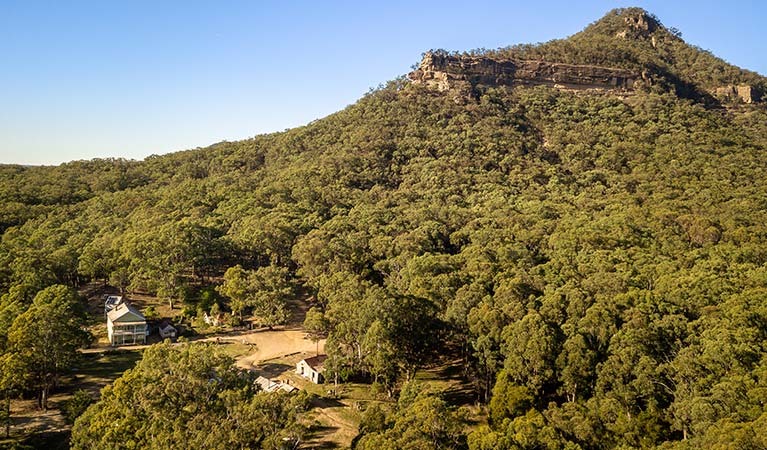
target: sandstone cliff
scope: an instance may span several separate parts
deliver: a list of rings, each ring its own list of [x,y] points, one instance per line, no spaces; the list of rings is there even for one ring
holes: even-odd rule
[[[754,87],[749,85],[728,85],[717,88],[714,92],[714,94],[719,100],[727,102],[740,101],[749,104],[760,101],[759,95]]]
[[[435,87],[440,90],[463,90],[479,85],[497,86],[532,85],[546,85],[564,89],[583,90],[587,89],[602,90],[631,91],[641,83],[647,82],[640,74],[621,69],[586,65],[575,65],[533,60],[497,59],[480,56],[455,56],[440,52],[427,52],[418,68],[407,76],[415,83],[420,83]]]

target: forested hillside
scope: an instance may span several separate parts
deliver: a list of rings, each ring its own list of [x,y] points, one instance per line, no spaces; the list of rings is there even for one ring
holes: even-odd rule
[[[259,280],[260,291],[279,290],[271,280],[287,280],[313,302],[315,320],[328,332],[329,380],[365,380],[395,403],[366,412],[356,444],[359,449],[432,448],[504,449],[509,448],[767,448],[767,110],[763,104],[721,103],[679,94],[678,85],[705,93],[719,84],[750,83],[764,92],[767,81],[757,74],[745,72],[689,45],[657,23],[667,40],[653,44],[644,36],[618,36],[626,10],[617,10],[573,37],[534,46],[509,47],[489,54],[655,70],[674,82],[624,96],[557,90],[549,87],[479,88],[465,100],[399,79],[385,84],[344,110],[297,129],[138,161],[98,160],[47,167],[4,166],[0,172],[0,350],[7,355],[19,350],[10,331],[40,290],[57,283],[76,287],[87,280],[103,280],[117,288],[152,293],[183,306],[197,304],[201,288],[221,283],[225,272]],[[418,370],[444,359],[460,359],[478,401],[488,413],[486,423],[470,423],[437,392],[421,392],[409,382]],[[253,313],[257,305],[233,302],[223,306],[232,312]],[[105,405],[83,417],[94,417]]]
[[[540,59],[575,64],[605,65],[638,71],[651,80],[657,91],[670,90],[680,96],[705,101],[719,88],[729,85],[747,84],[753,86],[760,95],[767,93],[767,81],[761,75],[729,64],[707,51],[684,42],[681,31],[665,28],[655,16],[637,8],[613,10],[600,20],[586,27],[583,31],[565,39],[559,39],[536,45],[522,44],[491,51],[483,50],[471,52],[505,58]]]

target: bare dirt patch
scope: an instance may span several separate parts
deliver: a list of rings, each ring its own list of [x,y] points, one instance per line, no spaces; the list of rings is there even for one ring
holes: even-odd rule
[[[242,368],[248,370],[254,369],[254,366],[261,362],[296,354],[303,353],[314,355],[318,349],[321,354],[324,350],[324,340],[319,341],[318,345],[306,337],[304,332],[299,330],[273,330],[271,331],[260,331],[239,335],[235,339],[242,344],[253,346],[253,351],[244,357],[238,358],[237,365]]]
[[[36,400],[22,400],[12,401],[11,406],[11,415],[13,422],[12,432],[26,434],[44,432],[56,432],[65,430],[69,428],[64,419],[59,409],[60,403],[63,403],[66,397],[62,396],[51,397],[49,401],[50,410],[42,411],[38,409]]]

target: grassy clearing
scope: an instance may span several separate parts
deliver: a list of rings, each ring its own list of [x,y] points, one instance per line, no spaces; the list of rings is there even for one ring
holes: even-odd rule
[[[70,435],[68,431],[62,432],[41,432],[26,436],[6,438],[0,438],[0,449],[27,450],[41,449],[50,450],[64,450],[69,449],[69,437]]]
[[[415,380],[427,384],[436,391],[441,392],[443,397],[451,404],[455,406],[474,406],[477,402],[477,397],[471,384],[462,377],[463,369],[461,361],[449,361],[419,371],[416,375]]]
[[[254,346],[250,344],[235,341],[231,340],[222,341],[217,345],[217,349],[223,353],[235,359],[241,358],[253,352]]]
[[[68,384],[72,391],[79,389],[85,389],[91,392],[97,393],[100,389],[109,384],[119,377],[127,370],[135,366],[136,362],[142,358],[143,351],[139,349],[133,349],[127,348],[123,349],[109,350],[102,353],[90,353],[82,354],[80,363],[78,365],[77,369],[73,371],[74,374],[72,382]]]
[[[88,391],[94,399],[98,398],[101,388],[112,383],[127,370],[133,367],[141,357],[143,351],[136,349],[102,351],[101,352],[83,353],[79,362],[71,375],[62,379],[62,388],[53,394],[49,400],[50,408],[47,412],[37,409],[36,400],[16,400],[12,402],[12,439],[0,442],[0,448],[26,448],[42,448],[51,449],[68,448],[68,441],[70,426],[64,421],[60,409],[76,390],[82,389]]]

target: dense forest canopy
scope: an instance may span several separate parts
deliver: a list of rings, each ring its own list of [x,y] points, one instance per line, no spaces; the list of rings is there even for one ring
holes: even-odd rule
[[[399,78],[375,90],[344,110],[294,130],[136,161],[104,160],[74,162],[56,167],[0,167],[0,351],[13,353],[10,331],[41,290],[58,283],[75,287],[86,280],[101,280],[130,291],[150,292],[186,305],[198,302],[199,290],[212,283],[243,301],[227,307],[258,314],[258,298],[303,291],[314,300],[312,318],[328,335],[328,372],[339,380],[366,379],[387,394],[409,393],[390,407],[367,412],[358,442],[360,448],[626,448],[656,446],[667,448],[765,448],[767,422],[767,111],[762,103],[724,105],[680,97],[677,86],[706,91],[720,84],[749,83],[764,92],[767,81],[691,46],[659,23],[651,36],[619,35],[631,10],[617,10],[568,39],[496,50],[487,54],[654,70],[672,84],[626,96],[560,91],[549,87],[481,88],[465,102]],[[487,406],[488,422],[469,429],[438,393],[420,391],[408,383],[419,368],[446,357],[461,358],[479,403]],[[111,405],[102,402],[86,419],[94,422]],[[121,395],[117,383],[105,399]]]

